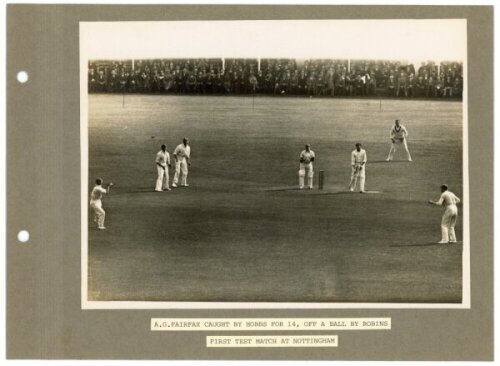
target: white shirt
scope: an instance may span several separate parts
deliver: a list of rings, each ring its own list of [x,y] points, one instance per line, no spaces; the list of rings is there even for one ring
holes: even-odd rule
[[[91,193],[91,200],[93,201],[100,200],[102,197],[102,195],[107,193],[107,190],[102,187],[103,186],[97,185],[95,185]]]
[[[312,150],[306,151],[308,150],[303,150],[300,155],[300,162],[304,164],[308,164],[312,162],[311,158],[315,158],[315,154]]]
[[[400,125],[399,128],[395,125],[391,128],[390,137],[393,139],[403,139],[407,137],[408,135],[408,133],[406,129],[403,125]]]
[[[366,152],[364,149],[360,149],[360,151],[354,150],[351,155],[351,165],[359,164],[368,162],[367,161],[367,157]]]
[[[438,202],[437,201],[438,205],[443,205],[443,203],[447,206],[451,205],[455,205],[460,202],[460,200],[454,193],[449,191],[446,191],[442,193]]]
[[[178,159],[184,158],[184,157],[189,159],[190,155],[190,146],[188,145],[186,146],[182,143],[175,148],[173,155],[177,156]]]
[[[164,167],[168,164],[170,164],[170,156],[168,152],[167,151],[163,152],[163,150],[161,150],[157,153],[156,157],[155,162],[158,163]]]

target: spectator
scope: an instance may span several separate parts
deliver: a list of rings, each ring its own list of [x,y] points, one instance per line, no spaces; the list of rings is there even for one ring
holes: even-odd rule
[[[336,94],[340,96],[345,96],[346,94],[346,77],[345,72],[342,72],[342,74],[338,75],[336,79],[335,80],[335,86]]]
[[[311,97],[316,94],[316,80],[315,73],[313,70],[310,75],[307,79],[307,95],[309,95]]]
[[[462,82],[462,78],[458,77],[456,77],[454,81],[453,92],[453,96],[458,98],[462,98],[462,93],[463,87]]]
[[[400,96],[400,94],[403,94],[405,97],[408,96],[408,89],[407,91],[408,86],[408,82],[406,73],[403,71],[401,71],[397,82],[397,87],[396,96]]]
[[[436,97],[437,95],[436,81],[435,81],[434,77],[430,76],[428,80],[427,91],[426,97]]]
[[[446,76],[444,81],[443,96],[446,97],[448,93],[449,97],[452,97],[453,86],[454,84],[452,80],[451,73]]]
[[[89,70],[88,79],[88,84],[89,92],[92,93],[99,91],[98,90],[98,83],[97,78],[98,78],[93,67]]]
[[[373,70],[368,74],[366,74],[367,79],[366,86],[366,94],[371,96],[376,95],[377,87],[377,80],[376,75],[374,70]]]
[[[418,97],[422,98],[427,97],[428,89],[428,78],[427,80],[422,76],[417,76],[419,77],[415,77],[415,96]]]
[[[395,77],[393,73],[391,73],[387,81],[387,95],[391,97],[392,97],[396,96],[396,92],[397,88],[399,91],[399,83],[398,85]]]
[[[325,94],[328,94],[333,97],[334,95],[335,87],[334,82],[335,78],[335,74],[334,70],[332,66],[330,66],[326,74],[326,85]]]
[[[116,92],[118,89],[118,81],[117,72],[115,68],[111,70],[109,77],[107,81],[107,92],[111,92],[109,93]]]
[[[414,97],[416,93],[416,82],[415,77],[413,73],[411,73],[408,78],[407,91],[407,96],[412,97]]]
[[[252,72],[249,78],[249,80],[250,92],[254,94],[257,90],[258,84],[258,80],[256,76]]]
[[[301,70],[298,77],[297,94],[299,95],[303,95],[306,93],[307,77],[305,69],[301,69]]]

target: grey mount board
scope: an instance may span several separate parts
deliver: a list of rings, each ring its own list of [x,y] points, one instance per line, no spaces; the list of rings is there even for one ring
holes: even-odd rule
[[[7,357],[13,359],[133,359],[376,360],[493,360],[493,133],[493,8],[484,6],[292,6],[60,5],[7,5],[7,324]],[[471,309],[280,309],[81,310],[80,132],[79,21],[135,21],[281,19],[387,19],[466,18],[468,34],[468,88],[471,268]],[[341,345],[337,348],[211,349],[205,347],[206,332],[150,332],[150,319],[154,317],[173,318],[230,317],[392,317],[392,330],[382,332],[339,332]],[[24,86],[15,81],[18,70],[26,70],[31,77]],[[30,231],[30,243],[19,244],[16,233],[23,229]]]

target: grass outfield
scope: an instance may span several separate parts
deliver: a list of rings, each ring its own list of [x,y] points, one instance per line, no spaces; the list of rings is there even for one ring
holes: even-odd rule
[[[456,102],[393,100],[376,100],[256,97],[253,109],[251,97],[185,96],[126,96],[124,108],[121,95],[89,95],[89,191],[98,175],[117,184],[103,202],[107,231],[97,231],[89,210],[88,284],[90,300],[169,301],[388,302],[460,303],[462,299],[462,207],[456,233],[461,244],[439,246],[441,209],[427,204],[427,200],[439,198],[439,185],[445,183],[462,198],[462,103]],[[163,142],[171,153],[184,136],[191,138],[192,160],[188,180],[190,187],[159,193],[153,191],[156,178],[155,155]],[[306,142],[316,153],[315,188],[319,169],[325,170],[325,190],[298,191],[298,157]],[[381,192],[367,195],[346,192],[350,177],[350,154],[358,140],[367,151],[366,190]],[[398,150],[395,163],[384,162],[390,147],[389,131],[394,118],[400,118],[409,131],[408,143],[414,162],[405,162],[404,152]]]

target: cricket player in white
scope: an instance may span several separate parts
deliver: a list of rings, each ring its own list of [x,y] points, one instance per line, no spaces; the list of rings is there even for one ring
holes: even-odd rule
[[[352,193],[355,189],[358,177],[359,177],[359,181],[360,193],[365,193],[365,172],[367,159],[367,155],[365,150],[361,148],[361,143],[355,143],[356,148],[351,154],[351,164],[352,168],[351,179],[349,186],[349,189]]]
[[[161,192],[164,190],[170,191],[169,184],[169,172],[168,168],[171,167],[170,156],[166,149],[166,145],[161,145],[161,150],[157,153],[155,161],[157,169],[157,177],[155,191]]]
[[[402,125],[401,125],[399,120],[395,120],[395,123],[390,132],[391,146],[388,157],[387,157],[386,161],[392,161],[398,145],[403,145],[406,152],[408,161],[412,162],[412,160],[407,144],[408,130]]]
[[[102,207],[102,203],[101,199],[103,194],[107,194],[110,192],[110,188],[114,185],[110,182],[104,189],[102,186],[102,181],[101,177],[96,179],[96,184],[93,189],[91,193],[90,206],[94,211],[95,215],[94,220],[98,225],[98,229],[102,230],[107,229],[104,227],[105,213]]]
[[[444,213],[442,217],[441,226],[441,241],[437,242],[440,244],[452,243],[456,243],[457,241],[455,233],[455,226],[457,221],[458,215],[458,211],[457,204],[460,203],[460,199],[453,193],[449,191],[447,185],[441,185],[441,191],[442,193],[439,200],[435,201],[430,200],[429,203],[440,206],[446,206]]]
[[[175,172],[173,180],[172,187],[177,187],[178,182],[180,177],[181,182],[181,186],[188,187],[187,181],[188,169],[188,165],[191,165],[190,154],[190,147],[188,144],[189,140],[187,138],[183,138],[183,143],[179,144],[176,148],[173,153],[175,160]]]
[[[304,182],[306,174],[308,179],[308,188],[311,189],[313,188],[313,174],[314,176],[313,167],[313,163],[315,159],[315,154],[310,148],[310,144],[306,144],[305,149],[300,153],[299,162],[300,162],[299,169],[299,189],[304,189]]]

